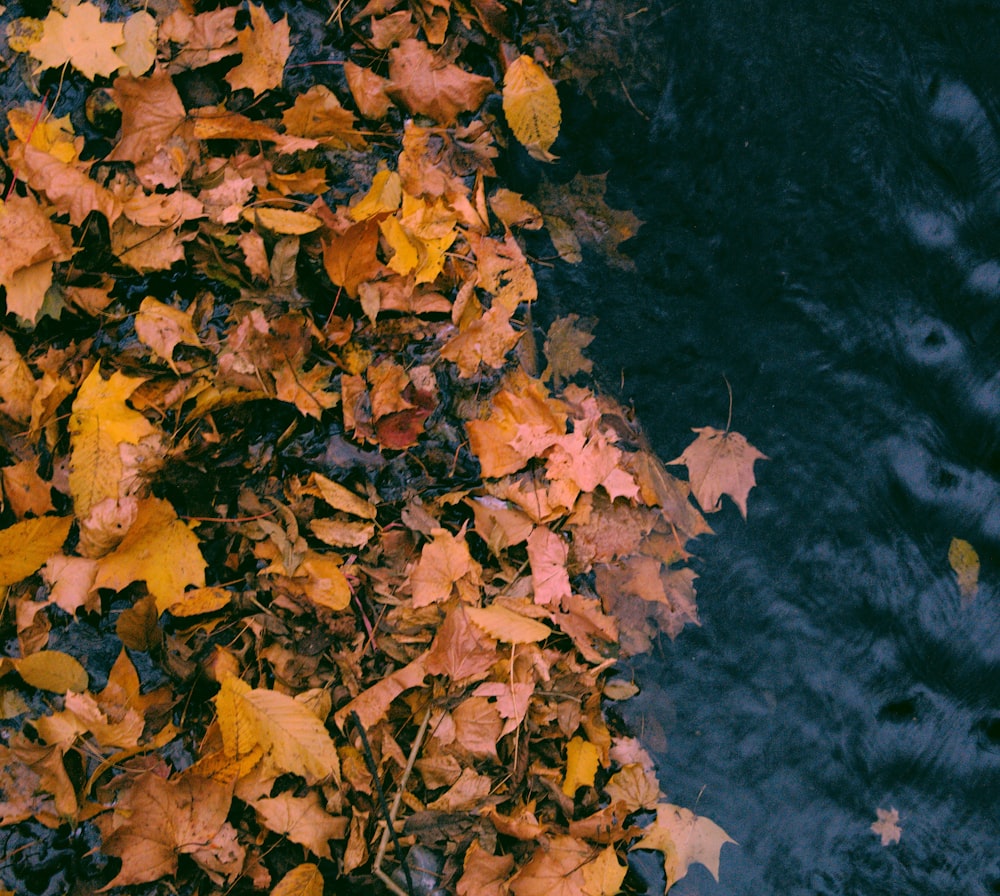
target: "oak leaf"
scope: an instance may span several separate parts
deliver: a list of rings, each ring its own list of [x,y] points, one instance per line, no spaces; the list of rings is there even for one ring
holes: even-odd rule
[[[124,42],[123,26],[119,23],[101,23],[101,10],[95,5],[86,1],[70,5],[65,15],[55,10],[50,10],[44,22],[44,32],[40,40],[31,45],[30,52],[40,63],[38,71],[60,66],[68,62],[90,80],[98,76],[106,77],[117,71],[123,64],[122,59],[113,50]]]
[[[300,775],[310,784],[339,778],[339,758],[329,734],[322,722],[302,703],[287,695],[263,688],[253,689],[235,677],[229,676],[223,680],[221,689],[214,699],[226,754],[234,758],[248,754],[258,747],[264,750],[277,770]]]
[[[551,161],[555,159],[548,151],[557,138],[561,122],[561,106],[555,86],[543,68],[528,56],[522,54],[510,64],[505,74],[503,85],[503,108],[507,122],[516,138],[533,157],[541,161]]]
[[[663,853],[667,890],[687,874],[690,864],[697,863],[704,865],[718,882],[721,847],[726,843],[736,843],[716,823],[707,818],[695,815],[688,809],[665,803],[659,803],[656,808],[657,819],[645,828],[644,836],[630,848],[658,850]]]
[[[238,49],[243,58],[241,62],[224,77],[234,91],[249,87],[255,97],[267,90],[280,86],[283,80],[284,66],[291,51],[290,28],[287,15],[278,22],[272,22],[263,5],[258,6],[249,3],[250,27],[239,31],[237,37]]]
[[[476,110],[495,87],[492,79],[470,73],[447,61],[421,41],[411,38],[389,51],[389,78],[388,95],[414,113],[428,116],[442,125],[454,124],[459,114]]]
[[[693,428],[699,437],[677,458],[669,463],[687,465],[692,492],[704,512],[714,512],[720,509],[722,494],[728,494],[738,506],[745,520],[747,513],[747,499],[749,492],[756,483],[753,468],[756,459],[770,459],[749,443],[744,436],[737,432],[717,430],[711,427]]]

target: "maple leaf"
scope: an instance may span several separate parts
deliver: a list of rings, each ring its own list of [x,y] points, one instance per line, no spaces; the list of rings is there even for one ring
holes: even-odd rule
[[[616,852],[613,846],[609,845],[591,862],[584,866],[583,871],[584,879],[583,896],[613,896],[620,892],[628,867],[619,863]]]
[[[159,301],[150,295],[143,300],[134,322],[136,333],[139,339],[168,363],[176,373],[172,353],[178,344],[200,347],[201,343],[193,325],[190,314]]]
[[[91,81],[98,75],[106,77],[117,71],[123,64],[122,59],[112,49],[124,43],[123,26],[119,23],[101,23],[101,10],[92,3],[82,2],[69,6],[65,15],[55,10],[50,10],[44,22],[44,31],[40,40],[31,45],[28,52],[40,62],[38,70],[61,66],[67,61]]]
[[[433,540],[423,547],[420,558],[410,577],[414,608],[446,600],[450,597],[454,589],[467,598],[474,594],[480,570],[479,564],[472,559],[464,535],[456,536],[442,529],[435,531]]]
[[[155,599],[157,611],[161,613],[180,600],[187,586],[203,587],[205,583],[204,573],[206,564],[199,549],[197,537],[185,523],[178,518],[172,505],[164,499],[146,498],[138,501],[136,516],[121,542],[113,551],[100,559],[94,587],[121,590],[134,581],[145,581],[147,589]],[[164,558],[171,558],[166,564]]]
[[[389,52],[389,84],[386,91],[392,99],[403,104],[413,113],[426,115],[443,125],[454,124],[459,113],[477,110],[484,100],[496,87],[491,79],[470,73],[442,58],[421,41],[409,38]]]
[[[594,852],[588,844],[571,836],[559,835],[542,842],[530,859],[509,882],[510,892],[516,896],[580,896],[586,883],[582,869],[594,858]]]
[[[543,349],[547,362],[546,368],[540,377],[544,380],[551,379],[556,387],[569,378],[580,372],[589,373],[592,369],[592,361],[582,354],[582,349],[587,347],[595,338],[592,330],[597,321],[593,318],[581,321],[579,315],[570,314],[553,321],[548,330]]]
[[[459,602],[450,609],[436,634],[426,658],[426,671],[433,675],[445,675],[457,684],[484,678],[498,658],[495,639],[485,634],[485,626],[474,625],[465,606]]]
[[[669,463],[687,465],[693,494],[704,512],[714,512],[720,510],[722,494],[728,494],[738,506],[745,520],[747,515],[746,503],[749,492],[756,483],[752,467],[757,459],[770,459],[746,441],[744,436],[736,432],[718,430],[711,427],[693,428],[699,437],[677,458]]]
[[[277,22],[272,22],[263,5],[257,6],[252,3],[248,5],[250,17],[250,27],[238,32],[237,39],[239,51],[243,57],[241,63],[224,76],[234,91],[248,87],[255,97],[267,90],[280,86],[283,80],[284,66],[291,51],[290,28],[287,15]]]
[[[136,780],[117,804],[111,816],[100,816],[97,822],[104,835],[102,850],[123,860],[121,870],[103,889],[150,882],[177,872],[179,854],[189,854],[200,864],[209,860],[230,827],[226,821],[232,798],[232,786],[189,774],[168,781],[154,773],[146,773]],[[235,851],[234,873],[242,867],[242,846]]]
[[[364,149],[366,144],[363,136],[354,129],[355,115],[343,107],[335,94],[323,85],[315,85],[307,91],[297,96],[292,108],[283,113],[282,119],[286,132],[299,136],[311,138],[330,149]]]
[[[722,828],[707,818],[695,815],[688,809],[661,802],[656,808],[657,819],[645,828],[644,835],[631,849],[652,849],[663,853],[667,890],[687,874],[689,867],[693,862],[703,864],[718,882],[721,847],[726,843],[735,843]]]
[[[893,808],[889,809],[876,808],[877,820],[869,826],[872,832],[880,836],[882,846],[887,846],[900,841],[902,832],[899,822],[899,811]]]
[[[463,873],[456,886],[457,896],[501,896],[505,891],[505,885],[514,866],[514,858],[510,855],[496,856],[482,847],[477,839],[472,841],[465,854],[463,862]]]
[[[331,815],[321,806],[318,792],[313,790],[299,798],[288,793],[282,793],[275,797],[260,799],[253,802],[253,806],[261,823],[270,831],[287,836],[289,840],[301,844],[321,858],[332,858],[328,840],[346,839],[348,819]]]

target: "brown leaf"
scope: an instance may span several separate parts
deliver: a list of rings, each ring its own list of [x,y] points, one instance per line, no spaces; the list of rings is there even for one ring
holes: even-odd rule
[[[256,800],[253,806],[262,825],[268,829],[304,846],[317,856],[328,859],[332,858],[328,841],[345,839],[348,832],[348,818],[332,816],[321,806],[318,792],[312,789],[304,796],[298,797],[286,792],[275,797]]]
[[[335,285],[343,287],[351,298],[357,298],[359,284],[377,277],[382,269],[382,264],[375,255],[379,240],[379,229],[377,221],[368,220],[349,227],[342,233],[323,241],[323,264],[327,274]]]
[[[461,112],[475,111],[496,87],[491,79],[470,73],[448,62],[419,40],[407,39],[389,53],[389,85],[387,92],[392,99],[406,106],[411,112],[428,116],[443,125],[454,124]]]
[[[287,15],[277,22],[272,22],[263,5],[257,6],[251,3],[248,5],[250,17],[250,27],[238,32],[237,38],[238,48],[243,57],[241,63],[226,74],[225,78],[234,91],[248,87],[255,97],[267,90],[281,86],[285,64],[291,51],[290,28]]]
[[[542,842],[529,860],[509,882],[510,892],[516,896],[581,896],[586,882],[581,869],[595,857],[594,850],[586,843],[573,837],[561,835]]]
[[[386,91],[390,82],[373,72],[348,60],[344,64],[344,71],[348,85],[359,111],[363,117],[375,120],[383,119],[393,105]]]
[[[757,459],[770,459],[747,442],[746,438],[739,433],[705,427],[692,429],[698,434],[697,439],[677,458],[670,464],[684,464],[688,467],[690,484],[695,497],[705,513],[720,510],[722,494],[728,494],[738,506],[745,520],[747,513],[746,503],[749,492],[756,483],[752,467]]]
[[[154,773],[147,773],[136,780],[119,801],[112,816],[100,816],[98,823],[104,835],[103,852],[122,859],[122,869],[103,890],[125,885],[151,882],[176,872],[179,854],[196,854],[210,845],[224,827],[232,798],[232,787],[204,778],[181,776],[168,781]]]
[[[458,896],[501,896],[505,891],[505,884],[514,866],[514,858],[510,855],[495,856],[482,847],[478,838],[470,844],[463,861],[463,873],[456,886]]]
[[[306,92],[298,95],[291,109],[284,111],[282,120],[287,133],[314,139],[322,145],[330,149],[365,149],[365,138],[354,129],[355,117],[349,110],[344,109],[336,95],[323,85],[315,85]]]

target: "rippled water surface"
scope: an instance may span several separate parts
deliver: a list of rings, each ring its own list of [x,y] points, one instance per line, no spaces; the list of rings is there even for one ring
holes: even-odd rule
[[[773,458],[760,465],[746,524],[732,505],[710,520],[719,535],[698,544],[702,629],[689,629],[635,667],[643,691],[626,712],[655,750],[669,797],[718,821],[741,845],[724,849],[720,885],[698,866],[672,893],[1000,894],[1000,597],[996,588],[1000,523],[1000,5],[995,3],[686,2],[649,4],[636,14],[622,77],[639,112],[599,103],[576,127],[595,136],[578,164],[590,172],[610,168],[611,197],[647,222],[629,247],[638,271],[625,273],[590,256],[583,267],[545,274],[545,292],[560,312],[595,313],[601,320],[592,355],[631,398],[662,457],[676,457],[690,440],[688,426],[726,426],[729,380],[734,392],[733,426]],[[964,607],[946,556],[954,536],[971,541],[984,561],[978,595]],[[869,828],[879,807],[899,810],[903,839],[885,848]]]

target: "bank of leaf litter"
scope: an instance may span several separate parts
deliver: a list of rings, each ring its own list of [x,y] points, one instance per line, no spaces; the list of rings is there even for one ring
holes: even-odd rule
[[[427,861],[445,892],[610,896],[623,890],[630,850],[661,853],[668,889],[698,862],[718,878],[721,846],[732,840],[716,823],[666,801],[650,755],[603,710],[635,689],[607,678],[616,661],[698,621],[688,543],[710,529],[702,517],[728,493],[745,516],[758,452],[740,434],[704,428],[677,462],[688,465],[690,484],[666,471],[625,409],[586,385],[591,322],[555,321],[538,360],[529,310],[538,292],[521,233],[544,226],[546,213],[499,182],[493,160],[518,142],[541,163],[552,159],[561,121],[558,93],[540,54],[518,46],[507,7],[492,3],[339,4],[324,28],[340,56],[296,92],[286,89],[299,22],[252,3],[201,11],[168,2],[123,17],[96,3],[69,0],[38,19],[5,19],[11,52],[37,98],[7,109],[0,274],[8,316],[0,344],[0,417],[4,450],[0,577],[8,655],[0,659],[5,738],[0,750],[0,822],[94,831],[108,866],[86,888],[177,882],[184,892],[322,893],[330,882],[416,893]],[[110,669],[74,647],[83,628],[121,645]],[[600,199],[559,219],[559,241],[600,211]],[[83,133],[60,97],[67,84],[88,97]],[[612,239],[610,253],[640,222],[629,219]]]

